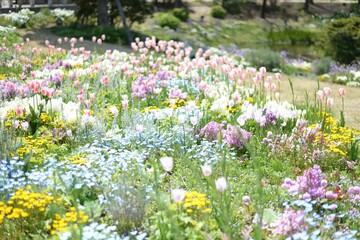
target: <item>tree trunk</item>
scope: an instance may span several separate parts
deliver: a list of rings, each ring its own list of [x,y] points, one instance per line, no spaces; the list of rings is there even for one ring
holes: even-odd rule
[[[128,37],[129,44],[130,46],[133,41],[132,35],[130,31],[126,22],[126,17],[123,10],[120,0],[116,0],[117,7],[121,18],[122,19],[123,25]]]
[[[108,0],[97,0],[97,11],[98,25],[101,26],[108,26],[110,25],[109,21],[108,8]]]
[[[308,13],[310,10],[310,5],[312,1],[313,0],[305,0],[305,2],[304,11]]]
[[[360,0],[358,0],[357,6],[358,6],[359,9],[360,7]]]
[[[266,8],[267,2],[267,0],[263,0],[262,8],[261,13],[261,18],[265,19],[266,15],[266,10],[267,6]]]
[[[175,7],[178,8],[182,7],[183,3],[182,5],[182,0],[175,0]]]

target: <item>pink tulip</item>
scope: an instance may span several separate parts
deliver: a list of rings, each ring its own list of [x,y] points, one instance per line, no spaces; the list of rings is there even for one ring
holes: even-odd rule
[[[334,105],[334,99],[332,98],[328,98],[327,101],[327,107],[330,108]]]
[[[324,99],[324,91],[322,90],[318,90],[316,96],[317,94],[317,99],[321,101],[325,100]]]
[[[344,88],[340,88],[339,91],[339,95],[340,97],[344,97],[346,94],[346,90]]]
[[[332,91],[331,90],[329,87],[324,87],[323,91],[325,96],[328,97],[330,96]]]
[[[17,107],[16,110],[16,115],[21,116],[23,113],[23,108],[21,107]]]

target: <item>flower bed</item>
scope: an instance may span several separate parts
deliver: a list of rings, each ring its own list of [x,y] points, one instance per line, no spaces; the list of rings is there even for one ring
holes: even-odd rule
[[[360,187],[357,179],[359,154],[358,150],[359,132],[346,126],[343,114],[339,121],[330,116],[334,93],[328,87],[316,92],[317,100],[304,110],[280,99],[281,74],[269,75],[264,67],[259,69],[243,66],[229,55],[219,55],[199,49],[192,55],[193,50],[178,41],[158,41],[154,38],[148,38],[144,41],[138,39],[132,45],[134,52],[130,54],[110,50],[102,55],[75,47],[76,39],[69,40],[74,47],[68,52],[49,43],[46,51],[30,48],[26,43],[13,46],[4,46],[3,51],[8,57],[4,65],[9,71],[0,79],[0,169],[0,239],[29,239],[33,238],[72,239],[246,239],[254,238],[279,239],[285,238],[298,239],[358,239]],[[345,91],[341,88],[338,92],[344,101]]]

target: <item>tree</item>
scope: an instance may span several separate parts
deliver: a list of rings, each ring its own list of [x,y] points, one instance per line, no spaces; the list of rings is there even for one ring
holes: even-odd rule
[[[125,30],[127,34],[129,43],[131,43],[133,39],[132,40],[132,35],[128,27],[126,22],[126,18],[121,4],[120,0],[116,0],[116,4],[119,12],[119,16],[120,15],[123,22],[123,25]]]
[[[309,11],[310,13],[310,4],[313,4],[314,3],[313,0],[305,0],[304,11],[308,13]]]
[[[268,0],[263,0],[262,8],[261,13],[261,18],[265,19],[266,15],[266,11],[267,7],[266,9],[267,1]]]
[[[88,24],[93,17],[96,17],[98,21],[98,25],[107,26],[114,23],[114,19],[119,16],[116,0],[74,0],[77,5],[76,15],[79,23],[83,25]],[[140,23],[144,22],[147,15],[151,14],[151,9],[149,5],[146,0],[120,0],[121,5],[125,16],[128,21],[130,29],[132,24],[136,22]]]
[[[148,4],[146,0],[120,0],[123,10],[125,16],[128,21],[129,28],[133,27],[132,26],[135,22],[139,23],[143,23],[144,22],[147,15],[151,14],[151,8],[149,4]],[[116,2],[115,1],[117,0],[111,0],[111,18],[115,18],[119,16],[118,9]]]
[[[183,6],[182,0],[175,0],[175,7],[178,8]]]
[[[98,25],[101,26],[109,26],[110,24],[108,10],[108,0],[97,0],[97,13]]]

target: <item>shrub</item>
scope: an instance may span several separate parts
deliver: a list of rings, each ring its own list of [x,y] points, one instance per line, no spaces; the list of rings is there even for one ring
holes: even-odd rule
[[[169,27],[171,29],[176,30],[180,25],[180,20],[173,15],[169,13],[160,13],[162,14],[158,14],[157,19],[158,24],[162,27]]]
[[[330,71],[330,66],[332,62],[332,59],[329,57],[323,57],[316,61],[313,65],[313,70],[315,74],[320,75],[327,73]]]
[[[212,17],[220,19],[224,19],[226,17],[227,13],[225,9],[222,6],[216,5],[211,8],[211,15]]]
[[[279,53],[272,51],[268,49],[258,49],[254,50],[247,50],[244,56],[245,60],[249,62],[252,66],[257,67],[265,67],[270,70],[274,69],[275,68],[281,68],[282,62],[283,61]]]
[[[242,3],[243,5],[245,1],[243,0],[227,0],[229,1],[225,1],[223,6],[226,11],[231,14],[240,14],[241,12],[240,4],[241,5]]]
[[[331,22],[326,26],[326,31],[328,39],[327,49],[330,55],[336,60],[342,63],[348,64],[352,62],[360,60],[360,17],[354,17],[350,18],[338,19]]]
[[[189,15],[189,11],[185,8],[176,8],[172,10],[172,14],[177,18],[183,22],[186,22],[188,19]]]

